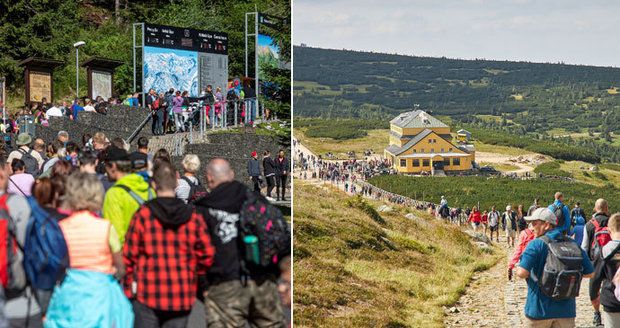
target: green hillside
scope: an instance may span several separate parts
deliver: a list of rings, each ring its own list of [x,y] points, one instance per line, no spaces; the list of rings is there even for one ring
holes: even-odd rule
[[[455,303],[464,291],[474,271],[485,270],[497,262],[500,252],[488,248],[484,253],[470,242],[470,238],[455,226],[438,221],[423,212],[414,212],[407,218],[408,210],[395,206],[391,212],[376,212],[379,203],[348,196],[331,188],[325,189],[296,180],[295,184],[294,261],[294,289],[295,327],[443,327],[444,307]]]
[[[295,56],[294,87],[296,114],[302,116],[379,118],[391,117],[418,104],[424,109],[439,115],[449,115],[458,120],[473,115],[493,115],[525,127],[533,126],[540,132],[555,128],[581,132],[591,129],[596,131],[620,133],[620,97],[615,87],[620,85],[620,68],[600,67],[539,63],[483,60],[466,60],[395,55],[365,52],[298,47],[294,47]]]
[[[391,192],[409,197],[438,203],[444,194],[452,207],[471,207],[480,203],[481,208],[488,209],[494,204],[498,210],[510,203],[514,207],[519,204],[529,207],[535,198],[540,198],[542,204],[550,204],[556,191],[564,192],[566,204],[572,204],[577,201],[581,202],[583,208],[589,210],[593,208],[595,200],[599,198],[608,199],[611,210],[616,211],[620,208],[620,190],[613,186],[597,187],[590,184],[552,179],[517,180],[508,178],[466,177],[447,177],[443,178],[425,177],[410,177],[398,175],[382,175],[371,178],[369,182],[378,187]]]

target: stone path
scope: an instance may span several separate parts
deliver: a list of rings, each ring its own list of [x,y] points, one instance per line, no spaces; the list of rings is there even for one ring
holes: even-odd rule
[[[501,260],[492,269],[474,274],[471,282],[467,288],[465,293],[453,307],[446,309],[446,317],[444,322],[446,327],[522,327],[524,320],[523,311],[527,293],[527,286],[524,280],[515,277],[511,282],[507,280],[507,260],[508,254],[512,254],[513,248],[505,248],[505,240],[500,237],[500,244],[506,253],[507,257]],[[577,310],[576,327],[583,328],[593,327],[592,322],[593,310],[589,300],[588,291],[588,279],[583,279],[581,285],[580,294],[577,300]]]

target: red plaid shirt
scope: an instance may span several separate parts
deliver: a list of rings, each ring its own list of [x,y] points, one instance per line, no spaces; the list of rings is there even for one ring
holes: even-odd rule
[[[205,274],[213,262],[214,254],[214,248],[211,243],[206,224],[202,216],[194,211],[190,220],[176,229],[165,229],[159,221],[153,217],[148,207],[142,206],[134,215],[126,235],[123,254],[126,271],[124,283],[125,294],[130,298],[134,297],[140,302],[151,308],[166,311],[185,311],[190,310],[195,301],[196,296],[197,276]],[[137,282],[137,293],[133,295],[132,288],[132,282]]]

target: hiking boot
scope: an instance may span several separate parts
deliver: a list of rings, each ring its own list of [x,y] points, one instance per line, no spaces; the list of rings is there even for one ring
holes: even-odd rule
[[[599,327],[603,326],[602,323],[601,317],[601,313],[599,312],[594,312],[593,321],[593,323],[595,327]]]

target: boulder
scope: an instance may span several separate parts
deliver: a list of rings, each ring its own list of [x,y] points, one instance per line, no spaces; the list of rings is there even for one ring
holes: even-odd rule
[[[377,211],[380,212],[391,212],[393,211],[392,207],[386,205],[382,205],[378,207]]]

